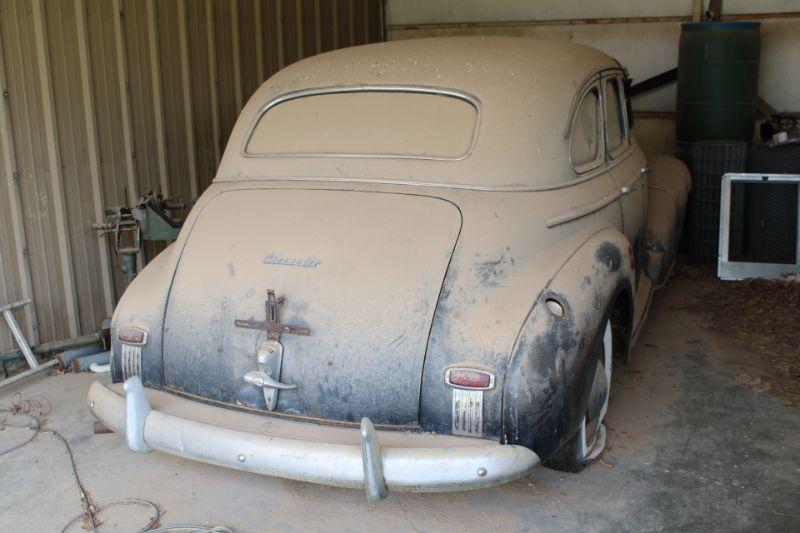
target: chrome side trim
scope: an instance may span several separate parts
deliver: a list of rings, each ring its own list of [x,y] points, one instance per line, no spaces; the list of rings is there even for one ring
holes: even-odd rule
[[[614,192],[603,197],[593,202],[571,210],[559,215],[549,218],[545,223],[547,228],[551,228],[581,218],[601,209],[619,199],[622,194],[621,188]]]
[[[394,185],[457,190],[498,193],[547,191],[564,189],[579,185],[618,166],[629,155],[635,150],[632,145],[618,158],[594,170],[565,181],[546,185],[519,187],[505,187],[473,185],[461,183],[450,183],[374,178],[344,177],[334,177],[282,176],[278,177],[258,176],[240,176],[220,178],[215,178],[213,183],[250,183],[255,182],[276,183],[287,182],[330,183],[341,183]]]
[[[279,431],[263,424],[264,416],[235,413],[227,409],[207,406],[158,391],[141,388],[155,407],[144,415],[143,441],[150,448],[174,455],[239,470],[301,481],[366,490],[364,447],[361,432],[356,429],[345,430],[298,422],[283,422]],[[462,441],[458,437],[398,432],[375,432],[372,443],[384,438],[402,445],[381,447],[379,455],[385,486],[392,490],[418,492],[468,490],[503,484],[525,475],[539,463],[538,456],[528,448],[477,439]],[[88,401],[93,414],[104,424],[115,432],[126,433],[127,404],[139,400],[123,397],[98,381],[90,387]],[[192,413],[191,419],[158,408],[167,401],[184,406]],[[246,418],[259,432],[213,422],[229,420],[232,416],[239,420]],[[334,432],[354,436],[345,442],[324,440]],[[367,459],[368,464],[375,465],[375,459]]]

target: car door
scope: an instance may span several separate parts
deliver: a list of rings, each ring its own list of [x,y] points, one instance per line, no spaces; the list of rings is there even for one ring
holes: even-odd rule
[[[624,89],[621,75],[613,74],[602,79],[606,151],[610,172],[619,190],[624,232],[634,250],[637,284],[642,270],[645,251],[645,243],[647,188],[647,173],[644,156],[630,137]]]

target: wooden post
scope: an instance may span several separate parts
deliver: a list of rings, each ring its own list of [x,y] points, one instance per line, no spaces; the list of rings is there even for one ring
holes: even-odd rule
[[[304,51],[303,26],[302,0],[295,0],[295,22],[296,36],[297,56],[298,60],[305,57]]]
[[[159,51],[159,43],[155,0],[147,0],[147,20],[152,87],[154,116],[156,135],[159,175],[159,181],[162,194],[166,197],[170,197],[170,186],[166,156],[166,139],[164,113],[162,98],[162,90]]]
[[[221,139],[218,95],[217,78],[216,55],[216,42],[214,30],[214,23],[213,4],[212,0],[206,0],[205,4],[206,12],[206,23],[208,51],[209,74],[212,123],[213,127],[214,143],[215,162],[218,167],[220,160],[220,147]]]
[[[333,49],[335,50],[339,48],[339,4],[338,0],[332,0],[332,9],[333,19],[332,26]]]
[[[122,20],[124,14],[122,9],[121,0],[113,0],[115,26],[115,43],[117,62],[118,85],[122,115],[122,130],[126,154],[125,162],[128,193],[127,202],[131,205],[135,205],[139,197],[133,160],[135,153],[132,128],[127,67],[127,58],[124,31]]]
[[[122,7],[121,0],[113,0],[115,43],[117,62],[117,71],[122,123],[121,124],[126,155],[125,160],[128,198],[126,200],[129,206],[137,205],[139,194],[135,169],[133,160],[136,155],[132,128],[131,109],[129,91],[126,45],[123,24],[124,13]],[[144,264],[144,248],[137,256],[137,268],[141,270]]]
[[[322,49],[322,45],[321,16],[321,11],[320,0],[315,0],[314,3],[315,37],[315,45],[317,54],[321,53]]]
[[[253,0],[254,2],[255,33],[256,51],[257,73],[258,84],[260,85],[265,79],[265,71],[263,43],[263,29],[261,7],[261,0]]]
[[[196,156],[196,141],[193,114],[193,104],[191,86],[191,70],[188,46],[187,13],[186,5],[188,0],[178,0],[178,15],[181,64],[182,85],[188,165],[189,167],[190,188],[191,200],[196,200],[199,194],[199,181]]]
[[[70,240],[68,229],[69,225],[64,194],[60,148],[57,136],[57,124],[48,46],[44,18],[44,0],[36,0],[32,6],[37,59],[40,85],[49,170],[53,200],[52,204],[55,221],[55,229],[60,260],[61,272],[66,308],[66,316],[70,334],[74,337],[79,335],[80,327]]]
[[[20,173],[17,167],[15,150],[10,113],[9,99],[13,96],[9,92],[5,71],[3,45],[0,37],[0,99],[0,143],[4,156],[3,160],[8,194],[13,238],[15,247],[15,253],[20,282],[20,299],[30,300],[32,303],[24,307],[23,311],[26,319],[27,339],[29,343],[34,345],[39,343],[38,329],[33,308],[35,304],[33,299],[32,280],[30,268],[27,243],[22,212],[22,203],[19,185]]]
[[[84,117],[87,136],[87,145],[89,161],[89,171],[92,183],[92,195],[95,219],[99,223],[105,220],[105,209],[100,167],[100,161],[94,96],[91,78],[88,37],[85,0],[74,0],[77,33],[78,49],[84,108]],[[114,305],[113,280],[110,265],[111,259],[107,236],[98,236],[98,245],[100,258],[101,280],[103,288],[106,315],[110,317],[113,313]]]
[[[702,20],[703,12],[703,0],[693,0],[692,22],[699,22]]]
[[[234,76],[235,99],[237,114],[240,112],[243,106],[243,98],[242,77],[241,66],[240,43],[239,29],[238,0],[230,0],[231,9],[231,27],[232,49]]]
[[[281,0],[275,0],[276,20],[276,37],[278,61],[278,70],[282,69],[285,65],[285,57],[283,31],[282,10],[282,4]]]
[[[354,0],[348,0],[348,22],[349,42],[349,46],[354,46],[355,42],[355,15]]]

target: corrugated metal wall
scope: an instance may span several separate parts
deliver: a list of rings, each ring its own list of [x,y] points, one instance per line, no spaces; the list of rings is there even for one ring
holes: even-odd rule
[[[214,175],[222,150],[242,105],[262,81],[287,64],[322,51],[381,40],[383,29],[382,0],[0,0],[0,277],[0,304],[29,297],[34,303],[16,314],[31,344],[93,332],[102,318],[108,316],[123,287],[106,238],[100,238],[90,225],[103,219],[104,207],[134,202],[141,193],[158,190],[190,201],[205,189]],[[6,327],[0,324],[0,350],[14,347]],[[147,256],[152,257],[160,248],[147,245]]]

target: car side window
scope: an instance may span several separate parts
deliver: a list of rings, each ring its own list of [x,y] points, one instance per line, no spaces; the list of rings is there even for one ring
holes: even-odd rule
[[[600,96],[598,86],[594,85],[584,94],[576,110],[571,129],[569,148],[570,158],[574,171],[579,174],[584,173],[598,167],[602,162],[602,147],[601,142],[602,136],[600,106]]]
[[[606,140],[608,153],[612,158],[617,156],[625,150],[626,132],[626,128],[623,107],[623,95],[618,78],[614,77],[606,78],[604,83],[605,89],[605,112]]]

